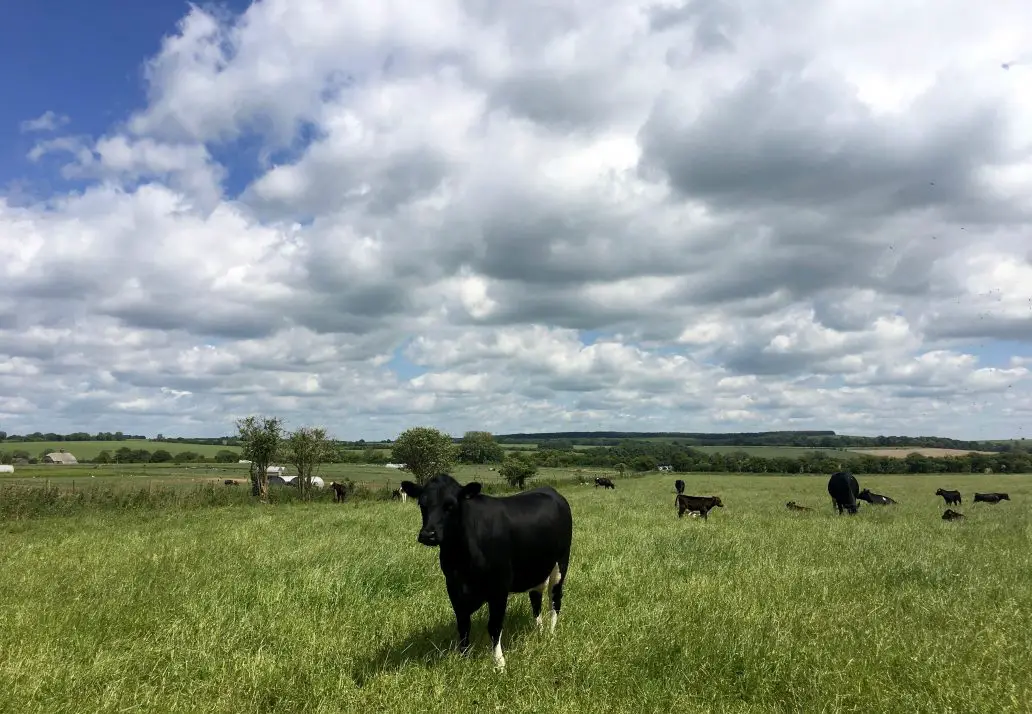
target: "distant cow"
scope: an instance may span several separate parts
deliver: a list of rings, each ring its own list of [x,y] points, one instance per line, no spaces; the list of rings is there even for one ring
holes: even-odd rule
[[[945,490],[941,488],[936,490],[935,494],[943,497],[946,505],[959,505],[962,503],[962,499],[960,491],[954,490]]]
[[[401,489],[396,489],[391,492],[391,500],[401,500],[404,504],[407,500],[408,495]]]
[[[613,483],[609,478],[603,477],[595,477],[595,487],[601,486],[607,489],[615,489],[615,485]]]
[[[468,652],[472,615],[487,602],[489,609],[488,630],[493,646],[495,669],[505,669],[501,638],[509,593],[528,592],[534,617],[540,628],[543,593],[549,588],[552,607],[550,630],[554,631],[558,619],[569,562],[573,526],[571,510],[568,501],[551,486],[543,486],[509,496],[495,497],[483,495],[478,481],[461,485],[449,474],[439,474],[423,486],[404,480],[400,487],[417,500],[423,518],[417,541],[429,547],[440,546],[439,560],[457,623],[460,651]]]
[[[231,479],[227,479],[224,481],[224,485],[229,486],[234,486],[239,485],[237,481]]]
[[[1002,500],[1010,500],[1008,494],[995,492],[989,493],[979,493],[975,492],[973,500],[975,502],[983,502],[993,504],[997,504]]]
[[[964,518],[964,515],[951,509],[946,509],[942,516],[942,520],[955,520]]]
[[[675,482],[675,490],[678,495],[683,494],[685,487],[685,482],[681,479],[676,479]]]
[[[814,509],[807,507],[796,504],[794,501],[790,501],[785,504],[789,510],[796,511],[811,511]]]
[[[858,499],[863,500],[873,505],[888,505],[897,503],[892,498],[871,492],[870,490],[865,488],[857,496]]]
[[[345,500],[346,494],[346,489],[345,485],[335,482],[331,482],[330,486],[334,492],[334,502],[341,502]]]
[[[854,516],[858,509],[857,499],[859,494],[859,485],[851,472],[836,472],[830,476],[827,487],[828,491],[839,514],[842,515],[844,509]]]
[[[704,519],[708,519],[708,513],[712,508],[717,507],[723,508],[723,504],[718,496],[690,496],[679,494],[675,497],[675,501],[678,511],[678,517],[681,518],[686,511],[695,512],[699,513]]]

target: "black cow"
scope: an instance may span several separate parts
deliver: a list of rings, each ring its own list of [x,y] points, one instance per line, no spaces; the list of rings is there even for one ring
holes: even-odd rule
[[[228,479],[224,481],[224,485],[228,486],[232,486],[239,485],[237,481],[229,479]]]
[[[615,489],[615,485],[613,483],[609,478],[603,477],[596,477],[594,481],[595,481],[595,487],[601,486],[608,489]]]
[[[675,503],[678,509],[678,517],[681,518],[686,511],[699,513],[704,520],[708,520],[708,513],[712,508],[717,507],[723,508],[723,504],[718,496],[687,496],[679,493],[675,498]]]
[[[955,520],[964,518],[964,515],[951,509],[946,509],[942,516],[942,520]]]
[[[685,487],[685,482],[681,479],[676,479],[675,482],[675,490],[677,494],[683,494]]]
[[[945,490],[939,487],[934,494],[943,497],[946,505],[959,505],[962,503],[962,499],[960,491],[952,490]]]
[[[789,510],[798,511],[811,511],[814,509],[807,507],[796,504],[794,501],[790,501],[785,504]]]
[[[871,492],[870,490],[865,488],[857,496],[858,499],[863,500],[873,505],[888,505],[897,503],[892,498]]]
[[[835,472],[830,476],[827,487],[829,494],[833,498],[833,503],[841,516],[844,509],[852,515],[856,515],[858,508],[857,500],[859,493],[859,488],[856,478],[849,472]]]
[[[334,502],[341,502],[345,500],[346,494],[346,487],[342,484],[335,482],[331,482],[330,486],[334,492]]]
[[[401,489],[417,500],[423,518],[417,541],[429,547],[440,546],[439,561],[456,619],[460,651],[468,652],[472,615],[487,602],[489,608],[488,631],[492,641],[495,668],[505,668],[500,638],[510,593],[528,592],[533,614],[540,628],[543,593],[549,588],[552,606],[550,631],[554,632],[559,615],[570,556],[573,526],[571,510],[568,501],[551,486],[543,486],[505,497],[494,497],[481,494],[481,484],[474,481],[462,486],[449,474],[440,474],[423,486],[405,480]]]
[[[1010,500],[1008,494],[996,492],[988,493],[981,493],[975,492],[973,500],[975,502],[983,502],[993,504],[997,504],[1002,500]]]

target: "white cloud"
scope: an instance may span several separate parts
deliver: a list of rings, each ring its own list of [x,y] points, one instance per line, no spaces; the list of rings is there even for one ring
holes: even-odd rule
[[[1032,46],[1032,10],[1013,0],[973,8],[960,0],[907,0],[888,11],[855,1],[770,3],[609,0],[529,8],[524,4],[397,0],[376,4],[259,0],[240,16],[217,17],[194,6],[146,62],[146,102],[96,136],[57,135],[37,143],[27,158],[62,157],[62,175],[87,187],[36,202],[0,198],[0,417],[6,431],[112,429],[191,434],[228,432],[235,416],[261,411],[328,426],[340,436],[387,437],[414,423],[498,430],[588,429],[745,430],[827,428],[856,433],[932,433],[975,438],[1014,435],[1032,412],[1032,260],[1027,241],[1032,222],[1030,65],[998,66]],[[68,120],[48,111],[21,130],[57,132]]]
[[[70,122],[70,118],[64,115],[58,114],[51,110],[47,110],[41,115],[35,119],[22,121],[19,128],[23,132],[54,132]]]

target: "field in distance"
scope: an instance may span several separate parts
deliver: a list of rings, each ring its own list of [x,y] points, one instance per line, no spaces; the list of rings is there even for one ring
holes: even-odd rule
[[[111,454],[123,447],[135,450],[146,450],[152,453],[162,448],[174,455],[183,452],[189,451],[213,458],[219,451],[227,450],[239,454],[239,447],[230,446],[145,440],[139,440],[103,441],[33,441],[29,442],[13,441],[0,442],[0,451],[28,451],[34,458],[44,452],[67,451],[78,459],[92,459],[105,450]]]
[[[1032,695],[1032,557],[1027,546],[1032,482],[1025,476],[966,474],[859,477],[860,485],[897,498],[899,506],[862,508],[856,516],[834,516],[824,477],[685,474],[689,494],[720,494],[725,506],[702,519],[676,517],[671,476],[619,479],[613,492],[575,485],[562,486],[575,514],[573,552],[556,636],[535,632],[527,595],[512,595],[502,637],[509,670],[502,676],[492,672],[484,608],[473,617],[473,650],[466,660],[454,653],[454,624],[435,550],[416,543],[420,511],[411,501],[196,509],[174,513],[88,513],[71,517],[5,522],[1,552],[0,687],[10,712],[251,711],[371,712],[376,711],[465,712],[876,712],[916,714],[968,711],[1024,712]],[[939,486],[963,490],[965,521],[943,522]],[[1012,501],[993,506],[969,503],[972,491],[1009,491]],[[813,513],[789,513],[788,499],[816,508]]]
[[[902,447],[850,447],[848,451],[875,456],[904,458],[909,454],[915,452],[928,457],[962,456],[969,453],[990,454],[995,452],[971,450],[940,448]]]

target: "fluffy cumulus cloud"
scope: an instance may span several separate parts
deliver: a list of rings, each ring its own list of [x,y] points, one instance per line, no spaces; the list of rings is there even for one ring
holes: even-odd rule
[[[7,431],[100,429],[187,434],[227,434],[235,417],[258,412],[280,414],[292,424],[324,424],[340,437],[390,438],[415,423],[462,429],[752,430],[826,428],[857,434],[901,433],[1001,439],[1032,425],[1032,61],[1000,66],[1032,48],[1032,7],[1026,3],[907,0],[889,7],[855,0],[604,0],[554,3],[386,0],[380,3],[259,0],[239,16],[193,6],[144,64],[145,101],[99,136],[62,134],[66,118],[51,112],[22,124],[23,131],[46,131],[27,158],[58,157],[76,190],[26,200],[0,196],[0,422]]]

